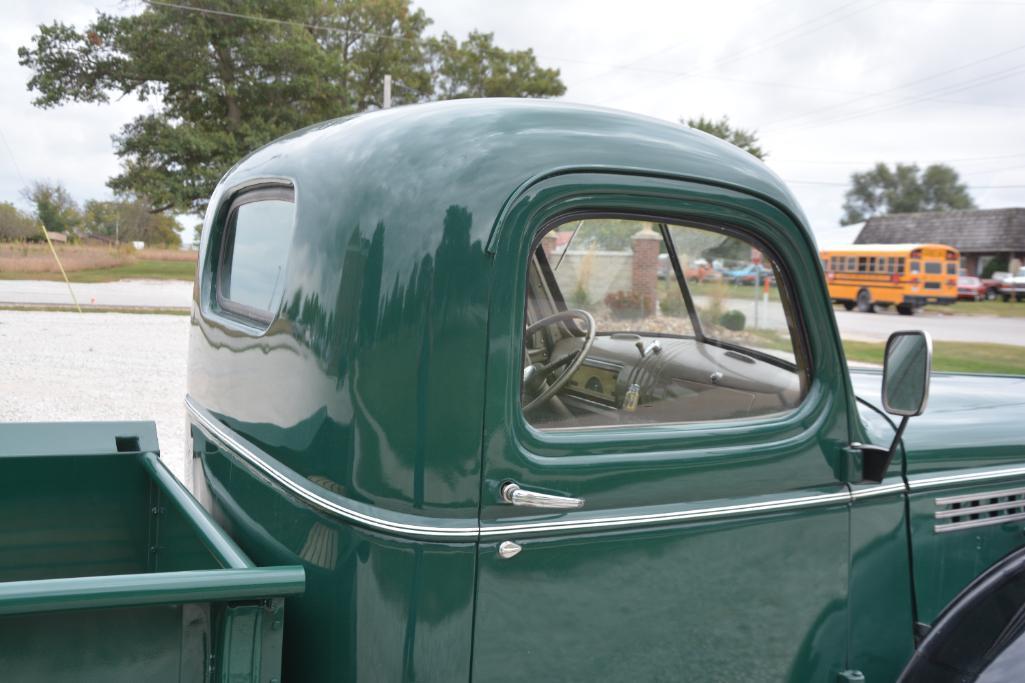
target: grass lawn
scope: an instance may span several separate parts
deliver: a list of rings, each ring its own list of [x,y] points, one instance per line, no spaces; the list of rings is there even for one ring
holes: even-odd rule
[[[966,342],[934,341],[933,370],[938,371],[1013,374],[1025,375],[1025,347],[1009,345]],[[882,365],[885,343],[877,343],[845,340],[843,344],[848,360],[860,361]]]
[[[132,263],[107,268],[79,270],[68,272],[68,277],[71,282],[86,283],[109,282],[125,279],[168,279],[193,281],[197,264],[193,261],[138,260]],[[59,272],[33,272],[1,271],[0,279],[15,280],[64,280]]]
[[[1016,317],[1025,318],[1025,302],[1004,302],[998,299],[997,301],[984,301],[978,302],[964,301],[948,306],[927,306],[923,311],[934,314],[977,316]]]

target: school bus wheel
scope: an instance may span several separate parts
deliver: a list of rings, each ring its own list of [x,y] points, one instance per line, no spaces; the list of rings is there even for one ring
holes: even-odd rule
[[[874,312],[874,304],[873,306],[871,295],[868,289],[864,288],[858,291],[856,302],[858,311],[868,313]]]

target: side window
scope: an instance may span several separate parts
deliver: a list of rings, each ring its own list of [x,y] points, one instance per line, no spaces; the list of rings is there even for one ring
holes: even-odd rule
[[[525,418],[535,427],[544,429],[706,421],[752,417],[790,411],[802,401],[808,382],[808,369],[785,282],[771,257],[746,238],[712,228],[609,217],[567,221],[552,228],[538,242],[529,265],[521,397]]]
[[[219,306],[229,313],[263,324],[270,322],[280,303],[284,285],[285,268],[294,229],[294,194],[290,188],[270,188],[247,192],[236,199],[230,208],[225,224],[217,270],[216,297]]]

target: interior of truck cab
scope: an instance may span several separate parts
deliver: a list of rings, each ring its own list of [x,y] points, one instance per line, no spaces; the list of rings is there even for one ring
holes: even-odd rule
[[[758,417],[792,411],[802,400],[808,385],[808,367],[785,281],[773,258],[740,233],[711,226],[680,225],[652,219],[613,215],[574,218],[560,222],[539,237],[528,265],[521,396],[521,405],[528,423],[541,430],[697,422]]]

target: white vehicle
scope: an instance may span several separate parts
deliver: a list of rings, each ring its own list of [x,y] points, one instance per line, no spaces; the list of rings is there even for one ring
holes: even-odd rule
[[[1025,300],[1025,267],[1020,267],[1014,275],[1008,278],[1001,280],[999,291],[1004,301],[1010,301],[1013,297],[1015,301],[1020,301]]]

